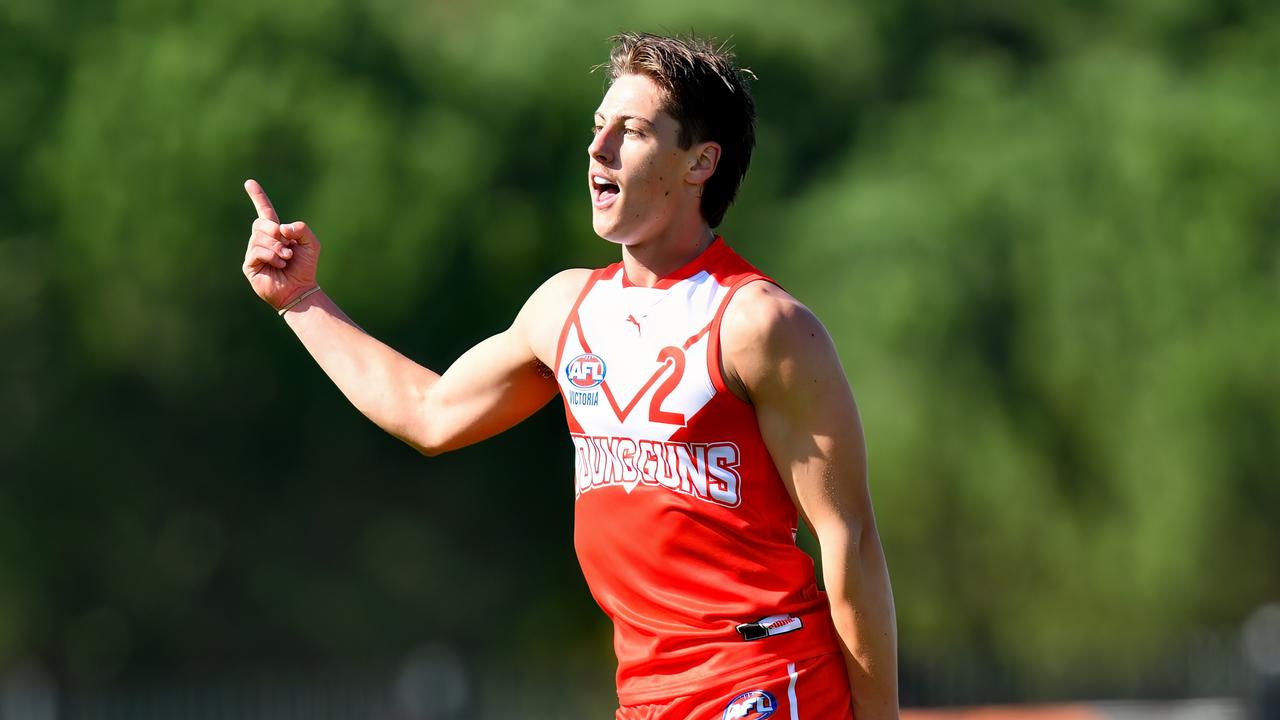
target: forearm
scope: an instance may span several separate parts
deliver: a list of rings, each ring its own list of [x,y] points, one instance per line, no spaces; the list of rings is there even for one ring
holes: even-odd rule
[[[439,379],[439,375],[416,363],[364,332],[324,292],[317,292],[284,314],[284,319],[320,367],[358,410],[380,427],[423,452],[430,451],[430,440],[424,424],[424,400],[429,390]]]
[[[822,544],[824,572],[834,625],[843,647],[857,720],[898,719],[897,654],[896,621],[891,588],[883,552],[874,527],[864,528],[861,537],[847,542],[842,538]]]

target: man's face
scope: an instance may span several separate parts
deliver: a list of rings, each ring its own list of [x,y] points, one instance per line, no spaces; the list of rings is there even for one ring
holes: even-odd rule
[[[661,234],[691,207],[697,213],[696,188],[685,181],[693,154],[678,147],[679,123],[661,109],[662,92],[646,75],[626,74],[617,78],[608,90],[595,114],[593,139],[588,148],[590,160],[588,178],[593,209],[593,228],[600,237],[624,245],[630,245]]]

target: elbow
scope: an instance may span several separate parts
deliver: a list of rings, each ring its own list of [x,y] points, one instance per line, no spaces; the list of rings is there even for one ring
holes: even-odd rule
[[[420,455],[427,457],[435,457],[445,452],[445,449],[437,446],[427,446],[416,444],[411,442],[410,444]]]
[[[461,445],[443,442],[435,442],[424,444],[410,443],[422,455],[426,457],[435,457],[456,449]]]
[[[814,533],[824,553],[829,552],[842,557],[858,558],[867,545],[868,540],[874,541],[874,530],[862,517],[849,516],[830,518],[825,522],[813,524]]]
[[[447,443],[447,439],[433,430],[431,426],[424,424],[412,427],[405,426],[386,428],[390,433],[411,447],[420,454],[427,457],[434,457],[455,448]]]
[[[435,457],[455,448],[448,444],[445,439],[423,431],[412,436],[402,435],[401,439],[411,446],[420,454],[426,457]]]

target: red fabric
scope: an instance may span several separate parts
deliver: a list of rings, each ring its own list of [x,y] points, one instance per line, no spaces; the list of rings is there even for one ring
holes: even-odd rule
[[[610,367],[600,388],[605,397],[597,408],[566,409],[582,463],[612,447],[623,447],[632,477],[630,486],[587,480],[575,503],[575,546],[586,580],[597,602],[613,621],[619,699],[625,705],[666,701],[691,694],[752,669],[840,652],[825,596],[817,589],[812,559],[794,544],[798,514],[761,438],[753,408],[727,391],[719,374],[719,321],[732,290],[764,277],[719,240],[699,258],[662,281],[668,285],[696,281],[704,269],[718,285],[719,305],[703,309],[705,319],[689,318],[702,331],[671,338],[669,344],[689,348],[709,333],[707,360],[672,369],[670,352],[626,378],[640,393],[614,399],[609,380],[620,384],[613,356],[601,348],[610,328],[583,326],[577,311],[599,283],[615,281],[617,265],[595,274],[564,325],[560,346],[562,356],[572,327],[584,350],[603,353]],[[703,469],[709,490],[729,491],[724,479],[738,476],[736,505],[717,502],[700,490],[677,492],[654,479],[662,452],[674,453],[678,449]],[[711,394],[709,401],[689,417],[671,412],[661,393],[671,390],[669,379],[683,376],[685,394],[699,387]],[[775,614],[799,617],[800,629],[747,642],[735,628]],[[642,421],[673,423],[668,437],[655,437],[653,427],[632,433],[626,427],[640,427]],[[575,390],[564,379],[566,358],[559,357],[561,389],[566,393]],[[621,307],[616,314],[619,327],[627,314]],[[625,429],[605,430],[606,420]]]
[[[696,694],[677,698],[667,702],[620,706],[615,715],[616,720],[764,720],[853,720],[852,702],[846,670],[841,655],[826,655],[797,662],[789,667],[787,663],[776,663],[751,670],[736,678],[729,678]]]

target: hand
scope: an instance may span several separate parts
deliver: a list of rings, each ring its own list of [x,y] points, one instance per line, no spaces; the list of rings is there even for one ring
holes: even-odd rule
[[[242,269],[256,294],[278,310],[298,295],[316,285],[316,274],[320,245],[313,232],[302,222],[281,224],[271,202],[257,180],[246,180],[245,188],[256,208],[258,217],[254,222]]]

